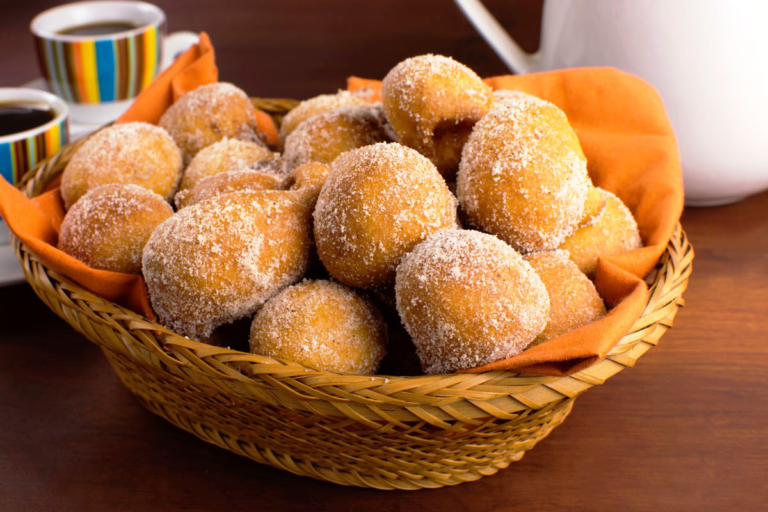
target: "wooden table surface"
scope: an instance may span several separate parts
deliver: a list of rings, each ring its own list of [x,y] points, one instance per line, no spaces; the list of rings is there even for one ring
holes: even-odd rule
[[[572,510],[683,511],[768,510],[768,194],[764,193],[732,206],[686,210],[682,220],[696,251],[693,275],[674,328],[636,365],[579,398],[569,419],[520,461],[497,475],[457,487],[417,492],[382,492],[342,487],[290,475],[212,447],[145,411],[118,380],[98,350],[47,309],[25,284],[0,290],[0,510],[138,510],[341,510],[345,511],[468,510]],[[486,75],[504,73],[503,66],[449,0],[334,1],[221,2],[171,0],[158,2],[168,13],[171,29],[207,30],[215,44],[222,78],[240,85],[252,95],[302,98],[342,87],[347,74],[382,77],[391,66],[408,55],[430,52],[450,54]],[[40,0],[6,3],[0,27],[0,86],[18,85],[38,76],[27,26],[34,14],[48,6]],[[486,2],[528,50],[536,49],[541,8],[539,1]]]

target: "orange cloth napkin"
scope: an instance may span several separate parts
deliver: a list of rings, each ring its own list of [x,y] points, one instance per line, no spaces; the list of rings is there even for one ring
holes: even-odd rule
[[[640,317],[647,302],[647,286],[643,280],[658,263],[679,220],[683,206],[683,184],[676,139],[659,96],[651,86],[635,76],[610,68],[581,68],[516,76],[493,77],[485,81],[494,89],[519,90],[550,101],[563,110],[577,133],[588,162],[588,170],[594,184],[618,195],[635,215],[645,248],[599,259],[595,279],[596,288],[611,310],[603,319],[528,350],[512,358],[488,364],[466,371],[473,373],[502,369],[557,376],[572,374],[604,358]],[[350,91],[371,87],[376,93],[373,100],[380,100],[381,81],[350,77],[347,83]]]

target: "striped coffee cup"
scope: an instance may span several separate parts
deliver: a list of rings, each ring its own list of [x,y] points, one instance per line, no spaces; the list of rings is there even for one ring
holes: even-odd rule
[[[51,120],[39,126],[17,133],[6,133],[0,134],[0,175],[12,184],[16,185],[26,171],[37,166],[43,159],[54,154],[68,142],[68,107],[61,99],[51,94],[33,89],[11,88],[0,88],[0,104],[38,104],[46,106],[51,109],[53,115]]]
[[[52,92],[69,103],[73,119],[83,122],[101,123],[110,121],[119,116],[139,93],[146,89],[165,64],[170,64],[170,59],[163,60],[164,52],[176,53],[196,42],[197,35],[186,33],[175,34],[164,40],[166,21],[165,13],[156,6],[144,2],[119,0],[78,2],[52,8],[36,16],[31,24],[41,71]]]

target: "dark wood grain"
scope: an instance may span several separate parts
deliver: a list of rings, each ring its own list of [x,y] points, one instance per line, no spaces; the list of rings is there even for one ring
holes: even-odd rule
[[[56,317],[24,286],[0,288],[0,511],[41,510],[76,511],[99,510],[327,510],[360,511],[453,510],[691,511],[768,510],[768,482],[768,193],[732,206],[686,210],[682,221],[698,254],[686,301],[673,329],[636,366],[579,398],[567,422],[518,463],[492,477],[453,488],[412,493],[349,489],[298,477],[251,462],[204,443],[145,411],[119,382],[98,350]],[[379,78],[402,57],[429,51],[451,54],[486,75],[502,73],[505,69],[449,1],[228,2],[217,4],[195,0],[158,2],[169,14],[171,29],[206,29],[214,40],[223,79],[237,83],[254,95],[305,97],[340,87],[349,73]],[[45,4],[36,0],[13,4],[0,19],[0,86],[16,85],[37,76],[26,24]],[[535,49],[541,6],[539,2],[489,2],[489,6],[529,49]]]

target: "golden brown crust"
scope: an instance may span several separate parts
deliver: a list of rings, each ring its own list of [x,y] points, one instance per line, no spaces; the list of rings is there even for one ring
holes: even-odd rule
[[[382,98],[385,112],[400,142],[419,151],[433,162],[444,177],[451,178],[457,170],[463,146],[470,134],[475,123],[490,110],[494,102],[492,90],[469,68],[447,57],[436,55],[422,55],[402,61],[387,74],[382,85]]]
[[[458,197],[472,224],[482,230],[498,236],[523,253],[555,249],[576,227],[583,215],[585,203],[591,184],[586,167],[586,161],[576,136],[562,111],[550,103],[529,96],[512,102],[500,103],[478,123],[464,148],[457,183]]]
[[[201,86],[187,93],[174,103],[161,117],[158,124],[169,132],[183,153],[186,164],[202,149],[225,138],[232,138],[251,141],[263,145],[262,137],[256,126],[253,105],[244,91],[229,83],[220,82]]]
[[[550,299],[549,319],[544,330],[529,347],[540,344],[596,321],[603,317],[606,313],[605,306],[594,285],[579,269],[575,264],[568,259],[568,253],[560,250],[530,254],[523,257],[537,273],[547,289]]]
[[[173,211],[168,203],[159,195],[140,186],[129,184],[109,184],[93,188],[78,201],[67,213],[62,223],[59,236],[58,248],[93,268],[131,274],[140,274],[142,251],[152,232],[163,222],[172,216]]]
[[[332,171],[321,190],[314,213],[314,233],[319,256],[326,268],[336,279],[352,286],[371,287],[393,282],[396,267],[403,255],[432,233],[443,229],[456,227],[456,200],[431,162],[413,150],[395,143],[382,143],[365,147],[342,154],[332,165]]]
[[[143,255],[143,271],[153,309],[163,324],[181,334],[198,339],[206,339],[216,327],[251,314],[280,289],[297,281],[305,272],[311,244],[308,211],[296,192],[264,190],[244,190],[212,198],[183,209],[158,227],[145,247]]]
[[[182,161],[180,150],[167,132],[161,128],[150,124],[137,122],[114,125],[103,129],[91,136],[72,157],[62,175],[61,192],[66,208],[70,208],[82,196],[93,188],[108,184],[135,184],[153,191],[170,201],[181,177]]]
[[[445,230],[430,236],[403,259],[397,270],[396,289],[397,306],[402,320],[413,340],[426,373],[444,373],[478,366],[511,357],[525,349],[544,328],[548,318],[549,298],[543,283],[528,263],[508,245],[491,235],[469,230]]]
[[[598,256],[607,256],[640,248],[643,246],[636,222],[630,211],[616,195],[602,189],[597,188],[606,202],[606,206],[599,215],[593,218],[591,222],[582,226],[562,242],[560,248],[569,252],[570,258],[586,275],[593,275],[596,269]]]
[[[276,190],[281,188],[284,178],[283,176],[267,171],[254,171],[248,169],[244,170],[223,172],[205,178],[192,188],[178,192],[174,200],[178,210],[210,198],[242,190]]]
[[[280,137],[281,145],[284,145],[286,138],[304,121],[310,118],[338,108],[350,106],[363,106],[367,104],[366,94],[354,93],[340,89],[336,94],[326,94],[317,96],[303,101],[290,111],[282,120],[279,133]]]
[[[331,281],[305,281],[287,288],[271,299],[260,309],[253,320],[250,339],[252,352],[272,357],[292,360],[304,365],[328,371],[358,374],[374,374],[384,356],[387,343],[387,330],[380,314],[371,303],[347,287]]]
[[[318,162],[329,164],[341,154],[347,151],[379,142],[389,142],[391,139],[386,129],[386,122],[380,105],[365,105],[339,108],[315,116],[301,123],[286,139],[283,157],[289,170],[300,165],[311,162]]]
[[[266,148],[253,142],[225,138],[202,149],[192,160],[184,171],[179,188],[180,191],[187,190],[195,186],[205,179],[218,173],[244,170],[256,164],[267,161],[279,160],[279,156],[273,153]]]

